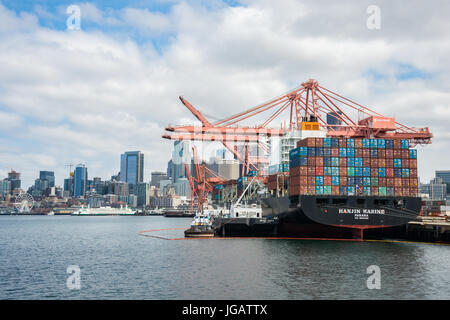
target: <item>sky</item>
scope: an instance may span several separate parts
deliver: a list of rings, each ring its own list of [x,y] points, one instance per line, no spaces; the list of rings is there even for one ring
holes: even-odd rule
[[[61,186],[70,169],[65,165],[83,163],[88,167],[89,177],[97,176],[108,179],[119,171],[120,153],[140,149],[145,155],[145,181],[149,181],[151,171],[165,171],[174,143],[161,137],[167,125],[197,123],[195,119],[177,98],[181,95],[212,119],[219,119],[249,108],[297,87],[308,78],[316,79],[321,85],[409,126],[430,128],[434,136],[432,145],[418,146],[419,173],[423,182],[430,180],[436,170],[449,169],[450,145],[450,40],[450,2],[446,0],[376,1],[288,0],[196,1],[154,0],[73,2],[69,1],[30,1],[0,0],[0,178],[6,177],[11,168],[22,173],[22,187],[28,188],[39,175],[39,170],[55,171],[56,183]],[[80,29],[68,29],[71,13],[66,9],[75,4],[80,10]],[[380,9],[379,29],[368,28],[367,22],[371,15],[367,10],[373,4]]]

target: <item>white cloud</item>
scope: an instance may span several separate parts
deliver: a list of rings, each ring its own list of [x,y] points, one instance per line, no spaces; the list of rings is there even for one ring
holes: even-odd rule
[[[422,149],[423,156],[431,165],[421,167],[425,180],[431,178],[434,169],[446,169],[442,148],[448,149],[449,72],[448,3],[439,0],[443,10],[431,11],[428,5],[417,0],[406,6],[380,0],[382,27],[379,32],[366,29],[366,9],[370,2],[330,1],[312,1],[295,2],[248,1],[242,7],[228,7],[216,2],[207,8],[198,3],[177,2],[168,13],[132,8],[102,10],[87,2],[81,4],[82,19],[97,24],[97,28],[88,28],[82,23],[82,31],[60,31],[39,26],[37,17],[29,13],[16,14],[0,4],[0,100],[0,125],[4,128],[16,128],[15,123],[23,124],[23,117],[29,118],[29,124],[20,134],[21,144],[13,152],[15,156],[4,160],[2,167],[18,166],[31,182],[46,161],[57,166],[57,181],[61,182],[67,171],[63,165],[73,162],[86,162],[90,174],[106,178],[118,171],[119,153],[138,148],[146,153],[147,180],[150,170],[163,170],[170,157],[172,142],[160,138],[166,124],[193,123],[197,121],[177,99],[182,95],[207,115],[220,118],[246,109],[297,86],[309,78],[316,78],[323,86],[388,115],[395,115],[399,122],[413,126],[429,126],[436,136],[435,144]],[[401,82],[397,77],[399,64],[410,65],[430,75],[427,79],[417,78]],[[39,150],[37,154],[52,157],[39,162],[18,155],[31,146]],[[35,12],[42,18],[54,19],[45,8],[36,7]],[[163,33],[163,44],[159,53],[151,45],[152,40],[160,40]],[[366,75],[371,71],[382,73],[384,78],[375,80]],[[138,31],[129,35],[127,30]],[[107,31],[109,27],[119,28]]]

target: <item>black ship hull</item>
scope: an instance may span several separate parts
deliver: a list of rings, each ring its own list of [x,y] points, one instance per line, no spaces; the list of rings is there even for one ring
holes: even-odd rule
[[[328,238],[351,239],[376,238],[380,236],[388,236],[390,232],[402,227],[419,215],[421,207],[421,199],[417,197],[393,197],[323,196],[302,195],[290,198],[290,207],[284,212],[279,214],[278,236],[313,238]]]

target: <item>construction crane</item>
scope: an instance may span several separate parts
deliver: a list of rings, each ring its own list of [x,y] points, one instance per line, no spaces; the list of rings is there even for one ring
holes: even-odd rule
[[[247,152],[249,143],[255,143],[268,153],[268,148],[264,145],[268,137],[282,136],[293,130],[325,129],[329,137],[355,137],[397,139],[409,139],[412,146],[419,144],[429,144],[433,136],[427,127],[423,128],[417,128],[409,127],[398,122],[394,118],[385,116],[332,91],[322,86],[314,79],[309,79],[296,89],[247,110],[218,121],[210,122],[204,115],[180,95],[180,100],[202,124],[201,126],[169,126],[165,129],[171,134],[164,134],[162,138],[176,140],[209,141],[219,141],[240,160],[248,170],[256,170],[258,163],[267,163],[267,156],[253,158],[248,156]],[[279,128],[268,128],[271,123],[289,110],[288,124]],[[269,111],[270,115],[266,119],[252,127],[238,125],[242,122],[250,120],[257,121],[255,117]],[[238,152],[233,143],[244,142],[243,152]],[[350,112],[357,112],[361,120],[356,120],[350,116]],[[327,117],[336,120],[331,124],[327,121]]]
[[[197,200],[197,207],[200,212],[203,212],[203,208],[208,202],[208,194],[213,192],[214,185],[222,183],[226,180],[207,167],[206,164],[201,163],[200,164],[195,145],[192,149],[193,153],[194,161],[195,173],[195,177],[193,177],[186,163],[185,167],[188,179],[191,189],[191,206],[190,211],[193,212],[194,204],[195,200]]]

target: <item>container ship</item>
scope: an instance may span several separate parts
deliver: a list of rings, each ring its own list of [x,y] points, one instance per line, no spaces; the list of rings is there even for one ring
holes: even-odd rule
[[[171,133],[162,136],[167,139],[183,140],[220,141],[235,158],[241,162],[239,179],[235,180],[223,180],[218,177],[209,178],[199,169],[200,177],[190,185],[195,190],[195,184],[202,185],[201,192],[208,190],[208,184],[216,187],[210,191],[219,206],[240,196],[247,183],[247,178],[257,172],[258,178],[253,189],[249,189],[245,200],[255,200],[261,203],[263,217],[277,218],[276,235],[311,238],[357,238],[376,237],[398,227],[403,227],[420,214],[421,200],[418,193],[417,151],[415,145],[431,143],[432,134],[427,127],[417,128],[409,127],[353,101],[322,86],[314,79],[310,79],[297,88],[247,110],[217,121],[211,122],[198,110],[181,96],[182,104],[201,122],[201,126],[170,126],[165,129]],[[269,124],[282,115],[285,110],[289,111],[279,128],[268,128]],[[250,142],[258,145],[256,154],[251,154]],[[265,112],[271,112],[267,120],[259,122]],[[253,121],[251,127],[238,124],[248,120]]]
[[[307,237],[355,238],[362,239],[366,230],[394,227],[404,225],[418,216],[421,208],[421,199],[418,195],[417,150],[409,147],[409,139],[327,138],[307,138],[297,142],[297,148],[290,150],[289,179],[289,209],[280,213],[278,231],[282,235],[291,235]]]

